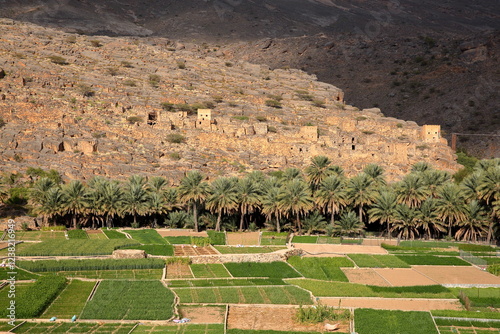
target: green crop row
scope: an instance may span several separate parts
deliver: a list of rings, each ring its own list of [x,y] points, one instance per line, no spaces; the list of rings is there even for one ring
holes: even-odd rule
[[[495,328],[500,329],[500,322],[492,321],[485,322],[481,321],[458,320],[454,319],[445,319],[435,318],[436,325],[441,326],[447,326],[468,327],[491,328]]]
[[[128,233],[134,240],[136,240],[142,244],[166,244],[167,242],[156,230],[152,229],[142,229],[140,230],[125,230],[124,232]]]
[[[222,254],[245,254],[268,253],[273,252],[275,251],[285,249],[285,247],[277,246],[272,246],[256,247],[254,246],[246,247],[224,246],[215,246],[216,249]]]
[[[169,287],[175,288],[190,287],[214,287],[237,286],[255,286],[278,285],[288,285],[281,279],[272,278],[268,279],[216,279],[194,280],[174,280],[169,282]]]
[[[376,334],[399,333],[424,334],[439,334],[434,324],[431,316],[428,312],[384,310],[362,309],[355,309],[355,329],[358,334]]]
[[[225,245],[226,243],[225,237],[225,233],[221,232],[217,232],[212,230],[208,230],[210,231],[207,231],[208,236],[210,239],[210,243],[213,245]]]
[[[445,310],[433,310],[431,312],[432,316],[439,317],[443,317],[464,318],[468,318],[491,319],[500,319],[500,312],[487,312],[483,311],[481,312],[467,311]]]
[[[348,282],[347,278],[340,267],[354,267],[353,263],[348,259],[344,257],[322,258],[305,258],[297,256],[293,256],[288,259],[288,263],[290,264],[305,277],[310,278],[323,280]]]
[[[137,242],[132,240],[92,240],[88,239],[86,240],[77,239],[73,240],[55,240],[32,244],[18,251],[18,256],[72,256],[95,255],[110,255],[116,248],[137,244]]]
[[[174,296],[172,292],[164,287],[159,281],[124,281],[106,280],[101,282],[92,300],[87,303],[82,313],[81,317],[85,319],[114,319],[118,320],[122,319],[133,320],[168,320],[173,314],[173,310]]]
[[[289,278],[300,277],[300,275],[291,267],[286,263],[282,262],[260,263],[248,262],[242,263],[226,263],[225,266],[230,273],[234,277],[259,277],[282,278]]]
[[[74,229],[72,230],[68,230],[67,232],[69,239],[89,239],[88,235],[87,234],[84,230],[78,229]]]
[[[156,244],[140,245],[135,245],[128,246],[122,247],[118,247],[121,249],[134,249],[143,250],[148,254],[152,255],[165,256],[173,256],[174,254],[174,249],[172,245],[164,244]]]
[[[163,333],[164,334],[224,334],[224,324],[190,324],[156,325],[154,326],[141,324],[131,333],[136,334]]]
[[[109,323],[105,324],[91,323],[61,323],[59,322],[43,323],[25,322],[13,332],[16,333],[44,333],[42,334],[59,333],[84,334],[91,333],[98,333],[129,334],[135,324],[129,324]]]
[[[451,257],[428,255],[396,255],[399,259],[410,265],[441,265],[464,266],[470,266],[471,264],[457,257]]]
[[[124,234],[115,230],[111,230],[103,229],[102,232],[110,239],[127,239],[127,236]]]
[[[68,319],[75,315],[79,315],[83,309],[88,297],[96,283],[94,282],[75,280],[71,280],[67,287],[63,290],[57,299],[47,308],[42,317],[49,318],[54,316],[58,318],[64,318]]]
[[[25,291],[16,295],[16,310],[15,308],[16,317],[20,319],[33,318],[39,316],[51,302],[55,299],[58,294],[66,285],[66,278],[52,275],[50,276],[45,276],[38,278],[36,282],[28,287]],[[10,312],[3,308],[0,314],[1,314],[2,318],[6,318],[6,312]]]
[[[392,268],[410,268],[410,265],[393,255],[380,255],[358,254],[349,254],[349,257],[355,262],[358,267],[367,268],[383,268],[387,267]]]
[[[219,264],[191,264],[191,269],[195,278],[218,278],[231,277],[231,276],[224,266],[225,265]]]
[[[18,261],[17,265],[21,268],[34,272],[50,272],[71,271],[94,270],[113,270],[136,269],[162,269],[165,265],[165,261],[161,259],[149,258],[145,258],[141,259],[89,259],[49,260],[27,261]]]

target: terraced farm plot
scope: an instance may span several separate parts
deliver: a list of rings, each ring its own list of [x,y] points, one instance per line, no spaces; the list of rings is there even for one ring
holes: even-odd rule
[[[21,241],[27,240],[32,241],[42,241],[58,239],[62,239],[66,240],[65,232],[63,231],[16,231],[16,240]]]
[[[224,334],[224,324],[187,324],[177,325],[173,324],[168,326],[160,325],[154,326],[144,325],[140,325],[131,333],[134,334],[165,333],[166,334]]]
[[[104,324],[94,323],[40,323],[26,322],[16,329],[14,333],[54,333],[90,334],[128,334],[135,325],[136,324],[130,324],[108,323]]]
[[[54,316],[61,318],[70,318],[75,315],[79,316],[83,309],[87,300],[87,299],[96,283],[97,282],[93,282],[76,280],[72,280],[41,316],[43,318],[50,318]]]
[[[149,244],[147,245],[136,245],[124,247],[119,248],[122,249],[136,249],[143,250],[148,254],[152,255],[165,256],[173,256],[174,254],[174,248],[172,245],[164,244],[159,245],[157,244]]]
[[[186,264],[177,263],[167,264],[166,274],[166,278],[169,279],[191,278],[193,278],[193,275],[191,271],[190,266]]]
[[[204,303],[257,304],[286,304],[301,305],[312,304],[311,296],[308,292],[293,286],[274,286],[272,287],[226,287],[204,288],[178,288],[174,289],[180,299],[181,303]]]
[[[305,257],[293,256],[288,259],[288,263],[290,264],[305,277],[310,278],[323,280],[348,282],[347,278],[340,267],[352,267],[354,266],[350,260],[344,257],[321,258]]]
[[[355,309],[355,330],[360,334],[381,334],[396,333],[419,334],[438,334],[438,333],[431,316],[428,312],[420,312],[412,311],[412,312],[364,309]]]
[[[210,246],[201,247],[197,247],[189,245],[175,245],[174,248],[174,256],[181,256],[179,257],[187,256],[208,255],[214,255],[218,253]]]
[[[89,239],[93,239],[104,240],[109,238],[104,234],[102,230],[88,230],[86,231],[89,238]]]
[[[254,286],[277,285],[287,285],[282,279],[278,279],[272,278],[274,279],[222,279],[190,280],[174,280],[168,282],[169,287],[173,288],[178,287],[215,287],[238,286]]]
[[[448,319],[434,318],[434,320],[439,329],[440,333],[447,334],[455,333],[459,333],[470,334],[482,333],[495,334],[500,332],[500,322],[492,321],[482,321],[466,320]]]
[[[75,259],[53,260],[21,261],[17,262],[18,266],[32,272],[50,272],[73,271],[98,270],[114,270],[137,269],[162,269],[165,265],[165,261],[161,259],[155,258],[127,259],[117,259],[107,258],[105,259]]]
[[[349,254],[348,256],[353,260],[358,267],[365,268],[410,268],[410,265],[398,257],[393,255],[380,255],[358,254]]]
[[[167,242],[156,230],[152,229],[144,229],[140,230],[124,230],[123,232],[127,233],[135,240],[142,244],[167,244]]]
[[[8,297],[9,291],[9,286],[7,285],[0,289],[0,311],[1,309],[0,315],[4,318],[5,318],[4,313],[3,315],[5,309],[6,310],[9,305],[10,301],[10,298]],[[17,282],[15,286],[16,288],[16,296],[20,296],[34,284],[35,283],[23,283]]]
[[[75,271],[68,271],[58,272],[57,274],[62,276],[74,278],[99,279],[126,280],[161,280],[163,273],[163,269],[138,269],[136,270],[97,270]]]
[[[138,243],[137,241],[131,240],[81,240],[78,239],[74,240],[58,240],[46,241],[39,243],[29,245],[25,248],[18,250],[17,256],[72,256],[95,255],[110,255],[117,248]]]
[[[87,303],[81,315],[82,319],[139,320],[168,320],[173,314],[173,310],[174,296],[172,292],[164,287],[159,281],[128,281],[106,280],[101,282],[92,300]]]
[[[428,265],[447,266],[445,265],[454,266],[470,266],[471,264],[457,257],[440,256],[430,255],[396,255],[399,259],[405,262],[409,265]]]
[[[127,237],[125,234],[115,230],[109,230],[105,229],[101,231],[106,235],[108,239],[127,239]]]
[[[166,236],[168,237],[164,237],[164,238],[167,242],[168,243],[173,245],[176,244],[181,244],[190,245],[191,243],[191,236]]]
[[[274,246],[269,246],[257,247],[253,246],[245,247],[223,246],[215,246],[214,248],[222,254],[251,254],[264,253],[268,253],[284,249],[286,249],[286,247]]]
[[[261,237],[260,245],[286,245],[288,238],[288,233],[266,232],[262,232]]]
[[[246,262],[244,263],[226,263],[225,265],[227,269],[233,277],[259,277],[282,278],[294,278],[302,276],[297,272],[285,262],[258,263],[250,262]]]
[[[226,269],[223,264],[191,264],[191,270],[195,278],[218,278],[231,277],[230,273]]]
[[[16,268],[14,272],[16,272],[15,279],[19,281],[20,280],[28,280],[35,279],[40,276],[39,275],[28,272],[19,268]],[[12,271],[11,270],[7,268],[0,268],[0,280],[6,280],[10,278],[11,278],[12,274],[8,273]]]
[[[89,239],[89,238],[85,230],[78,229],[75,229],[67,231],[68,237],[70,239]]]
[[[340,244],[341,242],[340,238],[339,237],[335,237],[319,236],[317,240],[317,243],[320,244]]]
[[[317,243],[318,239],[318,236],[294,236],[292,240],[292,243]]]
[[[229,245],[259,245],[260,232],[228,232],[226,236],[226,244]]]

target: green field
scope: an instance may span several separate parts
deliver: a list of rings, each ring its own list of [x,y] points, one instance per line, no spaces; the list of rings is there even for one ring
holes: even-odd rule
[[[490,319],[496,319],[500,320],[500,312],[488,312],[484,311],[480,312],[470,311],[443,310],[433,310],[431,312],[432,316],[437,317],[444,317],[463,318],[467,318]]]
[[[320,258],[306,258],[298,256],[293,256],[288,259],[288,263],[292,265],[297,271],[301,273],[304,277],[309,278],[332,281],[337,281],[348,282],[347,278],[340,268],[341,267],[354,267],[353,263],[348,259],[344,257]]]
[[[224,334],[224,324],[180,324],[178,325],[174,324],[166,326],[156,326],[144,325],[140,324],[131,334],[146,334],[153,333],[160,334],[158,333],[175,334]]]
[[[319,297],[371,297],[394,298],[456,298],[456,296],[451,290],[440,285],[424,286],[392,287],[386,287],[372,286],[352,283],[336,282],[330,282],[306,279],[290,279],[285,281],[303,288],[312,292],[313,295]]]
[[[190,266],[192,271],[195,278],[220,278],[231,277],[231,276],[224,266],[225,265],[219,264],[191,264]]]
[[[174,296],[172,292],[164,287],[159,281],[147,281],[103,280],[99,286],[92,300],[87,303],[81,315],[82,319],[139,320],[168,320],[173,314],[173,310]]]
[[[167,242],[156,230],[150,229],[143,229],[141,230],[124,230],[124,232],[129,234],[133,239],[141,243],[142,244],[166,244]]]
[[[173,280],[168,282],[169,287],[175,288],[178,287],[215,287],[238,286],[254,286],[277,285],[288,285],[281,279],[253,279],[217,279],[195,280]]]
[[[217,232],[213,230],[208,230],[207,233],[210,240],[210,243],[213,245],[225,245],[226,243],[226,237],[224,232]]]
[[[87,233],[89,239],[105,240],[109,238],[101,231],[103,230],[99,230],[98,229],[99,233],[93,232],[95,233]]]
[[[419,312],[413,311],[409,312],[389,310],[355,309],[355,329],[357,333],[362,334],[439,334],[434,324],[430,313],[426,312]]]
[[[127,259],[109,259],[79,259],[57,260],[18,261],[17,263],[19,267],[32,272],[50,272],[73,271],[98,270],[114,270],[137,269],[162,269],[165,265],[165,261],[161,259],[155,258]]]
[[[268,253],[273,252],[275,251],[284,249],[287,247],[275,246],[268,246],[258,247],[252,246],[246,247],[224,246],[213,246],[222,254],[245,254]]]
[[[88,235],[87,235],[86,231],[79,229],[76,229],[72,230],[68,230],[67,232],[69,240],[70,239],[89,239]]]
[[[232,329],[228,329],[227,334],[322,334],[319,332],[309,332],[289,331],[283,331],[263,330],[250,330]],[[347,333],[338,332],[334,332],[337,334],[345,334]]]
[[[399,259],[405,262],[409,265],[440,265],[461,266],[470,266],[471,264],[457,257],[452,257],[429,255],[396,255]]]
[[[4,311],[9,305],[11,298],[8,297],[10,290],[9,291],[10,286],[8,285],[0,289],[0,314],[1,318],[4,318]],[[15,285],[16,291],[15,289],[15,294],[16,300],[17,302],[17,298],[25,293],[30,287],[34,285],[34,283],[23,283],[17,282]]]
[[[263,245],[286,245],[288,238],[288,233],[284,232],[280,233],[274,232],[262,232],[261,236],[261,240],[260,244]]]
[[[16,329],[13,333],[61,333],[84,334],[92,333],[99,334],[128,334],[134,326],[134,324],[129,324],[109,323],[105,324],[91,323],[34,323],[26,322]]]
[[[127,239],[127,236],[124,234],[120,232],[115,230],[111,230],[103,229],[102,232],[106,235],[108,239]]]
[[[288,286],[274,286],[272,287],[226,287],[204,288],[178,288],[174,289],[180,299],[181,303],[226,303],[259,304],[289,304],[300,305],[313,304],[309,293],[296,287]]]
[[[65,271],[57,272],[58,275],[70,278],[102,279],[123,280],[158,280],[162,278],[163,273],[163,269],[138,269],[136,270],[96,270],[74,271]]]
[[[35,279],[40,276],[39,275],[30,273],[26,271],[19,268],[16,268],[13,272],[17,273],[15,275],[11,275],[7,274],[12,271],[11,270],[7,268],[0,268],[0,280],[6,280],[10,278],[11,276],[15,276],[16,281],[17,280],[30,280]]]
[[[319,236],[317,242],[319,244],[340,244],[341,242],[339,237],[335,237]]]
[[[410,268],[410,265],[405,262],[399,258],[393,255],[379,255],[357,254],[349,254],[348,256],[355,262],[358,267],[365,268]]]
[[[96,283],[97,282],[92,282],[76,280],[72,280],[41,316],[43,318],[50,318],[54,316],[61,318],[70,318],[75,315],[79,316],[83,309],[87,300],[87,299]]]
[[[78,239],[72,240],[57,240],[47,241],[29,245],[25,248],[18,250],[17,256],[68,256],[91,255],[110,255],[117,248],[127,245],[132,245],[138,242],[133,240],[89,240],[91,239],[83,240]]]
[[[225,266],[230,273],[234,277],[259,277],[282,278],[290,278],[301,277],[292,267],[290,267],[287,263],[283,262],[261,263],[247,262],[242,263],[226,263]]]
[[[166,237],[163,238],[167,241],[167,243],[174,245],[175,244],[183,244],[190,245],[191,243],[191,237],[189,236],[168,236]]]
[[[27,240],[34,241],[42,241],[58,239],[62,239],[66,240],[65,233],[64,231],[16,231],[16,240],[21,241]]]
[[[317,243],[318,239],[318,236],[294,236],[292,240],[292,243]]]

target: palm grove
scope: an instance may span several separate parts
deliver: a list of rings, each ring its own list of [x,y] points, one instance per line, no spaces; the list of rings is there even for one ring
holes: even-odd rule
[[[370,163],[361,173],[349,178],[345,175],[341,167],[333,165],[327,156],[315,156],[304,170],[293,168],[268,174],[253,172],[243,177],[220,177],[209,181],[198,171],[188,172],[178,186],[172,187],[164,177],[147,178],[135,175],[122,182],[97,176],[86,183],[76,180],[63,184],[59,178],[43,175],[34,179],[27,192],[28,204],[45,225],[62,223],[76,228],[82,226],[89,227],[129,225],[133,227],[166,225],[175,228],[188,227],[197,230],[201,228],[232,230],[264,227],[278,231],[292,230],[298,233],[325,232],[330,235],[345,236],[361,236],[367,228],[387,236],[407,239],[420,238],[443,238],[473,241],[485,239],[489,242],[493,241],[500,214],[500,159],[478,161],[471,174],[457,184],[449,173],[434,169],[426,163],[417,163],[401,181],[389,184],[385,181],[383,168]],[[9,189],[4,183],[1,194],[4,201],[9,197]]]

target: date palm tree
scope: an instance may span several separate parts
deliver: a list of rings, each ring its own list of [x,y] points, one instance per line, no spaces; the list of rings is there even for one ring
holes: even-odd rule
[[[222,216],[226,211],[226,213],[231,210],[236,209],[237,206],[238,194],[236,186],[237,179],[224,177],[214,179],[210,187],[210,194],[206,200],[207,207],[209,210],[217,213],[217,221],[215,227],[215,231],[220,231],[221,221]]]
[[[296,229],[301,234],[302,227],[300,219],[300,215],[303,215],[314,207],[314,205],[311,192],[307,184],[303,181],[299,179],[295,179],[283,185],[280,192],[279,199],[281,208],[286,215],[294,214],[296,219],[295,224]]]
[[[460,184],[461,189],[465,198],[467,201],[478,200],[482,197],[479,191],[478,191],[480,183],[481,183],[484,172],[476,171],[466,177]]]
[[[363,210],[364,206],[372,204],[374,202],[376,195],[376,188],[372,177],[363,172],[350,179],[348,183],[346,188],[347,194],[347,198],[352,205],[358,207],[358,211],[360,222],[363,223]]]
[[[420,174],[423,184],[428,190],[431,197],[436,198],[438,197],[439,189],[445,184],[451,181],[451,176],[447,171],[436,170],[430,169]]]
[[[311,160],[311,164],[305,168],[305,172],[312,190],[315,191],[323,180],[329,176],[333,174],[333,168],[332,170],[331,162],[329,158],[325,156],[314,156]]]
[[[403,204],[398,204],[395,211],[395,219],[391,230],[398,232],[398,238],[404,238],[405,240],[412,239],[419,235],[419,229],[418,231],[420,217],[420,213],[417,209],[411,208]]]
[[[439,218],[443,223],[447,225],[448,229],[448,237],[451,238],[452,236],[452,230],[453,224],[458,224],[465,219],[466,212],[466,208],[464,199],[463,194],[460,188],[456,184],[450,183],[445,185],[441,188],[439,192],[439,196],[436,201],[436,210]]]
[[[123,199],[123,203],[125,211],[133,216],[133,222],[134,226],[137,226],[137,215],[142,215],[147,213],[149,207],[148,203],[149,195],[146,180],[144,177],[135,175],[130,177],[124,188]]]
[[[428,238],[432,236],[446,231],[446,227],[444,226],[442,221],[440,221],[438,216],[436,206],[437,208],[436,200],[431,197],[421,203],[420,210],[420,216],[419,227],[423,230],[424,234]]]
[[[412,208],[420,206],[420,203],[430,196],[430,191],[425,185],[422,178],[420,174],[407,174],[395,187],[397,196],[397,200],[399,204],[404,204]]]
[[[387,228],[386,229],[387,235],[390,240],[391,236],[390,229],[392,222],[395,218],[397,203],[395,194],[392,190],[386,189],[378,193],[372,207],[368,210],[369,222],[373,222],[378,221],[383,224],[385,223]]]
[[[333,232],[341,237],[346,236],[356,236],[361,234],[364,229],[364,224],[360,222],[354,211],[347,211],[349,212],[344,212],[341,216],[339,221],[333,226]]]
[[[304,218],[303,225],[304,229],[307,230],[307,234],[309,235],[314,231],[322,231],[326,228],[327,223],[325,219],[318,211],[314,211],[314,212],[308,215]]]
[[[411,169],[411,173],[421,173],[432,170],[433,169],[431,165],[429,163],[420,161],[414,164]]]
[[[243,231],[245,216],[252,211],[257,208],[260,203],[260,195],[261,193],[260,184],[256,183],[252,180],[246,177],[238,180],[236,184],[237,196],[237,203],[239,210],[240,214],[240,218],[239,231]]]
[[[49,189],[48,189],[41,203],[37,210],[38,213],[42,215],[47,222],[52,218],[64,212],[63,208],[65,199],[64,200],[64,195],[60,188],[55,186]]]
[[[499,164],[490,163],[493,165],[484,172],[482,177],[477,188],[480,198],[485,201],[487,205],[491,205],[494,202],[500,200],[500,159],[494,159],[499,161]],[[488,229],[487,242],[490,243],[493,232],[493,228],[495,220],[498,216],[495,210],[492,210],[491,219]]]
[[[302,170],[295,168],[288,168],[284,170],[284,171],[281,178],[283,182],[287,182],[297,179],[303,180]]]
[[[474,200],[468,204],[467,209],[466,217],[463,221],[459,223],[459,228],[455,234],[455,238],[459,240],[468,241],[472,241],[476,242],[479,236],[480,237],[487,233],[488,227],[487,222],[487,218],[483,207],[479,203],[478,201]]]
[[[364,173],[371,177],[376,187],[380,187],[386,185],[386,181],[384,175],[384,169],[380,166],[376,164],[368,164],[363,170]]]
[[[111,181],[105,180],[107,181],[100,183],[98,191],[99,193],[97,201],[97,213],[105,217],[104,220],[107,228],[113,228],[113,219],[117,216],[122,216],[124,211],[124,193],[121,186],[118,182],[113,180]]]
[[[79,217],[83,216],[88,210],[88,198],[89,194],[86,188],[82,182],[77,180],[74,180],[67,184],[62,187],[63,197],[64,198],[63,207],[64,212],[72,215],[73,228],[76,229],[79,221]]]
[[[47,194],[50,189],[55,187],[56,183],[51,179],[47,177],[43,177],[36,181],[30,191],[30,198],[32,202],[39,207],[44,205],[47,199]],[[42,216],[43,225],[46,226],[48,225],[48,216],[44,214]]]
[[[181,202],[188,205],[192,205],[193,214],[194,230],[198,233],[198,208],[201,204],[207,197],[209,194],[209,184],[203,181],[204,177],[199,171],[189,171],[186,175],[181,181],[180,185],[178,188],[178,197]]]
[[[315,198],[316,202],[323,210],[326,214],[330,214],[330,223],[333,227],[335,220],[335,216],[341,209],[347,205],[347,194],[345,188],[346,183],[344,178],[340,176],[336,175],[331,175],[322,180],[315,194]]]
[[[268,221],[272,221],[274,215],[276,222],[276,229],[278,233],[281,232],[280,220],[282,213],[280,202],[281,182],[277,179],[272,177],[264,181],[262,189],[262,193],[260,197],[260,201],[262,209],[262,212],[266,217]]]

